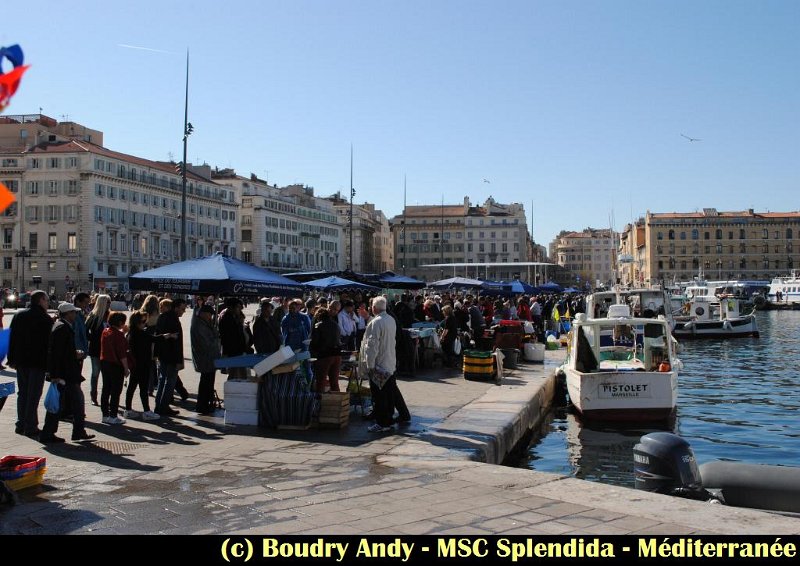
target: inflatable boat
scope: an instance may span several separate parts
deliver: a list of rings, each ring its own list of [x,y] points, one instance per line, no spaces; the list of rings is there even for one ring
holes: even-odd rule
[[[711,461],[698,466],[691,448],[687,442],[678,436],[667,432],[657,432],[642,436],[639,443],[635,445],[633,450],[635,485],[637,489],[704,501],[715,500],[727,505],[796,514],[800,512],[800,467],[750,464],[730,461]]]

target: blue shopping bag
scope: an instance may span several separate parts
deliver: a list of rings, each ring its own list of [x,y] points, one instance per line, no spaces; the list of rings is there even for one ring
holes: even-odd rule
[[[45,397],[44,404],[47,412],[54,414],[59,414],[60,410],[60,395],[58,387],[55,383],[51,382],[49,388]]]
[[[0,330],[0,362],[7,356],[9,347],[10,335],[10,328]]]

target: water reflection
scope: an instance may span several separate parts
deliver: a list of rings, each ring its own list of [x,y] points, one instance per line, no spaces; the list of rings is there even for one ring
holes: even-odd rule
[[[800,312],[757,312],[760,339],[702,340],[685,342],[681,355],[685,368],[679,377],[678,411],[675,421],[659,428],[623,427],[598,423],[583,423],[578,416],[566,409],[566,399],[557,400],[556,407],[533,440],[520,466],[599,482],[633,487],[632,448],[643,434],[656,431],[669,431],[680,435],[690,443],[699,462],[722,459],[753,463],[797,465],[800,452],[800,429],[797,416],[800,409],[796,368],[800,361]]]

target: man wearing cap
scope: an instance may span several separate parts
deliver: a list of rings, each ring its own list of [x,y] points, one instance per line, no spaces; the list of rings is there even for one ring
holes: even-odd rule
[[[221,346],[219,333],[213,322],[215,312],[213,307],[204,304],[193,318],[190,331],[192,357],[195,368],[200,374],[200,380],[198,390],[196,411],[201,414],[207,414],[213,412],[211,401],[213,396],[216,370],[214,361],[221,357]]]
[[[18,390],[17,410],[19,415],[14,429],[17,434],[38,438],[40,431],[38,427],[38,408],[44,384],[47,365],[46,353],[53,322],[46,310],[49,304],[49,297],[44,291],[38,290],[31,295],[30,307],[15,314],[10,326],[10,337],[8,357],[8,365],[17,370]]]
[[[92,439],[94,435],[88,434],[85,429],[85,401],[81,386],[84,379],[81,373],[81,362],[86,356],[86,352],[75,348],[75,328],[76,317],[81,316],[81,309],[65,301],[58,306],[59,319],[53,327],[49,337],[49,344],[47,352],[47,380],[57,385],[63,403],[69,406],[73,416],[72,441]],[[42,443],[56,443],[65,441],[55,435],[59,422],[59,415],[47,412],[44,425],[39,438]]]

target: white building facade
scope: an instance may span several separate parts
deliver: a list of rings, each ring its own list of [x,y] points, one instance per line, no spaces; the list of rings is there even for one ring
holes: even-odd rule
[[[241,210],[238,230],[241,244],[241,260],[279,272],[328,270],[335,271],[343,268],[341,255],[343,231],[331,202],[314,196],[313,188],[297,185],[280,188],[269,184],[253,175],[249,178],[236,175],[234,171],[227,169],[215,171],[212,176],[216,182],[232,187],[241,197]]]
[[[15,124],[12,117],[6,117],[0,125],[0,143],[6,146],[0,150],[0,181],[16,193],[17,202],[0,217],[2,237],[0,280],[3,286],[29,290],[35,287],[60,294],[70,290],[104,289],[108,291],[127,291],[129,275],[180,260],[181,226],[181,179],[173,163],[152,161],[113,151],[85,140],[58,134],[63,128],[50,126],[53,120],[43,116],[38,126],[51,134],[34,146],[7,147],[14,130],[29,128],[31,123]],[[201,257],[218,251],[235,256],[237,252],[236,226],[238,211],[237,197],[231,187],[223,187],[191,171],[187,175],[187,206],[186,237],[188,258]]]

